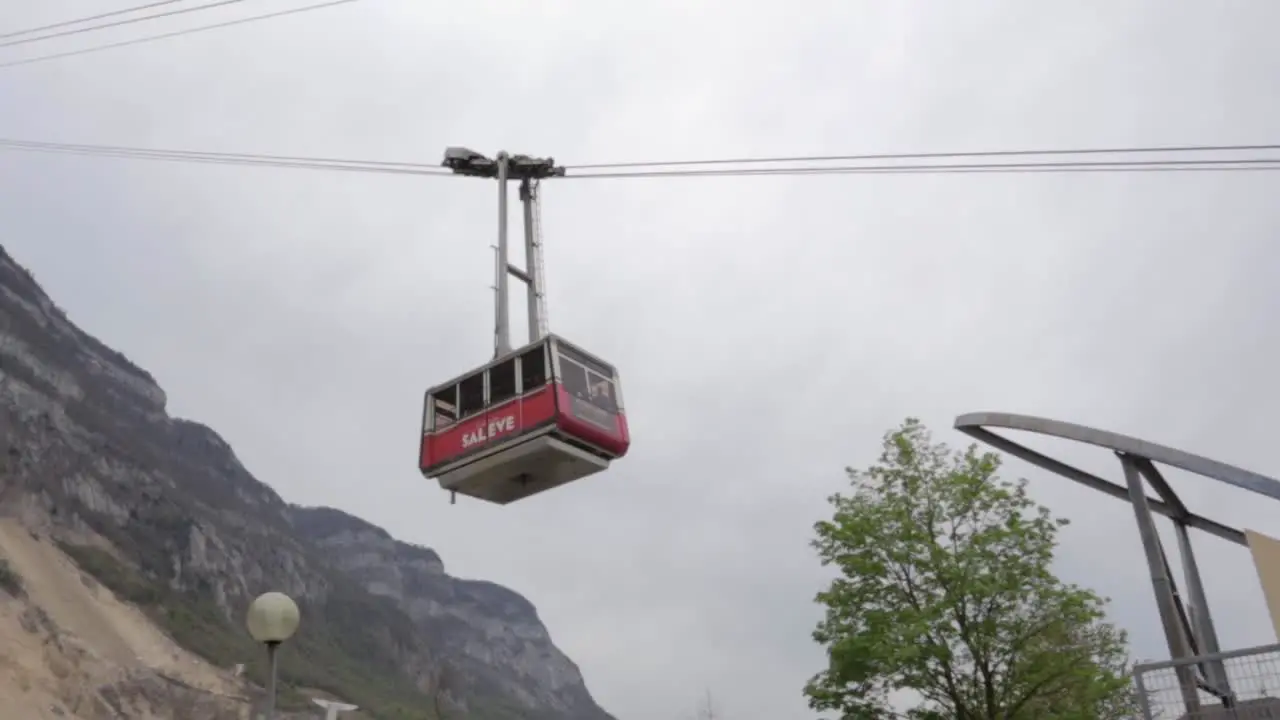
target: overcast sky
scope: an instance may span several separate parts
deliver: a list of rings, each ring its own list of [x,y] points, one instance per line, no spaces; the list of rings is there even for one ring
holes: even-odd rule
[[[620,367],[633,435],[633,452],[606,475],[506,508],[449,499],[414,468],[423,389],[489,359],[495,192],[491,182],[7,154],[0,161],[0,240],[80,324],[157,375],[176,414],[213,425],[259,478],[296,503],[336,505],[441,553],[451,573],[502,582],[529,597],[600,703],[623,719],[686,718],[707,688],[728,718],[808,718],[800,687],[824,662],[809,637],[824,576],[806,543],[830,493],[844,486],[843,467],[874,461],[882,431],[915,414],[955,445],[954,416],[980,408],[1045,415],[1138,435],[1275,476],[1276,381],[1280,177],[1264,174],[911,176],[563,181],[545,186],[544,207],[551,327]],[[0,70],[0,138],[435,162],[447,144],[552,156],[565,163],[788,155],[1277,141],[1280,6],[1266,0],[1199,3],[1096,1],[827,2],[366,0],[339,8],[85,56]],[[1067,482],[1010,464],[1032,478],[1035,497],[1076,522],[1064,536],[1060,572],[1114,598],[1113,617],[1133,633],[1135,656],[1166,656],[1130,508]],[[1248,553],[1214,538],[1196,538],[1225,648],[1273,641]],[[1280,536],[1275,504],[1204,480],[1174,478],[1196,512]],[[124,0],[9,1],[0,31],[104,11]],[[263,0],[166,23],[164,31],[290,6]],[[1106,451],[1065,448],[1065,458],[1118,476]],[[3,49],[4,59],[85,46],[94,38]],[[137,25],[97,42],[142,35]]]

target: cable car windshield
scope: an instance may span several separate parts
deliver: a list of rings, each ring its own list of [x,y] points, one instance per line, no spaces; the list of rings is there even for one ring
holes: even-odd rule
[[[574,398],[582,400],[610,414],[617,414],[617,406],[612,379],[602,376],[571,361],[566,362],[562,357],[561,369],[563,386]]]
[[[611,430],[615,427],[615,417],[619,411],[614,373],[611,367],[561,343],[558,346],[560,381],[572,400],[572,411],[574,415]]]

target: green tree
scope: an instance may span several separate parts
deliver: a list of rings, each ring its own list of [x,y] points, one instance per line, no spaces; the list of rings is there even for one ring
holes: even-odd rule
[[[814,710],[837,712],[845,720],[879,720],[900,717],[922,720],[1104,720],[1134,717],[1125,633],[1104,621],[1105,600],[1088,590],[1060,581],[1051,570],[1058,529],[1067,523],[1028,498],[1023,480],[1013,484],[998,479],[999,456],[970,448],[956,453],[943,444],[934,444],[925,426],[910,418],[897,429],[886,434],[880,460],[865,471],[848,470],[853,492],[832,496],[833,519],[817,523],[814,545],[824,565],[838,569],[838,577],[816,598],[827,610],[813,637],[827,648],[829,664],[804,689]]]

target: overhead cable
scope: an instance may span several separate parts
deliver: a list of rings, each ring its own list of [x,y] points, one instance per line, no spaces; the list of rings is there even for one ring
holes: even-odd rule
[[[562,179],[598,179],[674,177],[722,177],[784,175],[788,176],[892,173],[921,173],[940,174],[962,172],[1091,172],[1207,170],[1222,171],[1254,169],[1259,170],[1280,170],[1280,157],[1269,158],[1127,161],[1123,160],[1091,162],[1087,161],[927,164],[863,165],[802,167],[662,170],[645,170],[630,172],[567,173]]]
[[[6,68],[46,61],[150,42],[217,29],[337,6],[358,1],[356,0],[331,0],[325,2],[213,24],[107,44],[70,51],[26,58],[0,63],[0,68]]]
[[[1271,165],[1234,165],[1227,163],[1213,163],[1197,166],[1160,166],[1148,167],[1117,164],[1099,167],[1016,165],[975,166],[971,165],[937,166],[908,166],[820,168],[797,168],[771,172],[713,171],[702,173],[653,173],[585,174],[560,176],[552,180],[645,178],[666,177],[723,177],[853,175],[912,175],[983,174],[1059,174],[1082,173],[1128,173],[1141,172],[1154,173],[1276,171],[1280,169],[1280,159]]]
[[[444,173],[450,172],[437,164],[410,162],[370,160],[331,157],[299,156],[253,153],[234,153],[151,148],[133,146],[90,144],[73,144],[7,139],[0,138],[0,148],[59,151],[89,154],[116,154],[124,156],[162,156],[177,159],[192,158],[250,160],[296,162],[314,164],[336,164],[433,170]]]
[[[160,0],[141,5],[94,15],[44,25],[16,31],[11,31],[0,34],[0,40],[61,28],[139,11],[181,2],[186,0]]]
[[[610,179],[633,178],[784,176],[892,174],[1068,173],[1199,172],[1280,171],[1280,157],[1251,157],[1232,158],[1163,159],[1131,160],[1126,159],[966,163],[921,163],[822,165],[795,163],[789,166],[762,168],[741,167],[695,168],[566,174],[562,179]],[[128,146],[55,143],[0,138],[0,149],[35,152],[150,160],[411,175],[453,176],[450,171],[437,165],[413,162],[365,160],[331,157],[317,157],[163,149]],[[1040,154],[1095,154],[1090,151],[1035,151]],[[1005,154],[1029,154],[1025,151],[998,151]],[[1259,145],[1258,148],[1280,147]],[[1237,148],[1245,146],[1216,146]]]
[[[216,2],[176,9],[158,13],[93,25],[87,27],[75,28],[33,37],[26,37],[0,42],[0,48],[32,43],[89,32],[137,23],[167,17],[196,12],[239,3],[246,0],[217,0]]]
[[[126,159],[233,165],[407,175],[453,177],[452,173],[441,167],[422,164],[273,155],[263,155],[173,151],[113,146],[73,145],[0,139],[0,150],[119,158]]]
[[[831,162],[857,162],[891,160],[949,159],[992,157],[1125,154],[1179,153],[1196,152],[1245,152],[1280,151],[1280,144],[1253,144],[1249,145],[1203,145],[1054,149],[1031,149],[980,151],[895,153],[811,156],[782,156],[727,159],[627,162],[566,165],[567,170],[645,168],[696,166]]]

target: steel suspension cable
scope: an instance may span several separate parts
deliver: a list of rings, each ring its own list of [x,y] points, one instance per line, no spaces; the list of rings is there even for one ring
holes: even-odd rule
[[[212,24],[199,26],[171,32],[153,35],[64,52],[36,56],[0,63],[0,69],[14,67],[108,50],[229,27],[322,9],[352,3],[358,0],[330,0],[324,2]]]
[[[15,31],[0,33],[0,39],[6,39],[70,26],[153,8],[185,1],[186,0],[160,0],[145,4],[85,17],[78,18]]]
[[[673,177],[734,177],[771,175],[794,176],[819,175],[896,174],[1135,172],[1203,172],[1270,171],[1280,169],[1280,156],[1268,157],[1126,160],[1073,160],[972,163],[915,163],[836,165],[825,166],[793,162],[790,166],[759,168],[722,166],[709,169],[689,167],[677,169],[570,173],[559,179],[607,179]],[[416,175],[452,175],[445,167],[424,163],[320,157],[162,149],[112,145],[71,144],[7,139],[0,138],[0,149],[92,156],[240,165]],[[1055,151],[1014,151],[992,151],[994,157],[1014,155],[1098,155],[1105,151],[1083,150]],[[1205,149],[1228,150],[1280,148],[1269,145],[1247,146],[1194,146],[1197,152]],[[1142,151],[1177,152],[1168,148],[1130,149],[1126,152]],[[936,156],[944,154],[917,153],[913,156]],[[963,157],[975,157],[975,153],[965,153]],[[833,157],[868,157],[864,156],[828,156]]]
[[[1233,145],[1189,145],[1054,149],[1026,149],[1004,150],[856,154],[809,156],[772,156],[725,159],[629,162],[615,163],[570,164],[565,167],[571,170],[672,167],[793,163],[880,161],[887,160],[951,159],[989,157],[1127,154],[1226,152],[1251,152],[1280,151],[1280,144],[1237,144]]]

